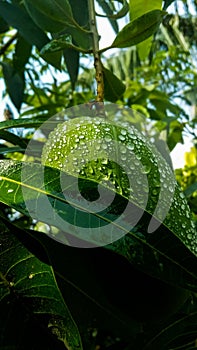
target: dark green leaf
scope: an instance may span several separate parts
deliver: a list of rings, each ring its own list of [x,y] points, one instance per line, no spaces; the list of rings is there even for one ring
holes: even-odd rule
[[[164,16],[166,15],[166,12],[158,10],[153,10],[132,21],[123,28],[119,33],[112,44],[111,47],[123,48],[135,45],[143,41],[155,33]]]
[[[130,11],[130,20],[133,20],[141,16],[150,11],[157,10],[161,10],[162,6],[162,0],[151,0],[153,1],[139,0],[137,3],[135,0],[131,0],[129,1]],[[137,45],[137,48],[140,60],[145,61],[148,56],[150,52],[153,38],[152,36]]]
[[[8,24],[17,29],[27,42],[34,45],[40,50],[49,40],[45,33],[33,22],[31,18],[26,12],[21,5],[21,7],[20,7],[14,4],[8,3],[4,1],[0,0],[0,9],[1,15]]]
[[[79,4],[79,0],[73,0],[69,2],[72,9],[73,15],[76,21],[81,27],[85,27],[87,30],[89,27],[89,23],[88,6],[88,0],[80,0],[80,2]]]
[[[0,235],[1,247],[1,256],[0,260],[1,265],[0,278],[0,300],[6,302],[9,297],[11,301],[14,297],[20,299],[23,305],[25,305],[29,313],[36,316],[39,321],[39,316],[44,315],[48,316],[48,321],[44,326],[50,328],[55,336],[64,343],[65,348],[73,350],[82,348],[80,337],[76,326],[57,286],[53,273],[52,268],[39,260],[23,246],[19,240],[7,229],[5,225],[1,223],[1,231]]]
[[[4,33],[8,31],[9,30],[9,26],[5,20],[1,17],[0,18],[0,33]]]
[[[117,22],[118,21],[114,21],[116,20],[110,18],[110,16],[113,16],[113,6],[112,2],[110,2],[103,0],[98,0],[99,5],[107,16],[108,16],[109,20],[110,23],[116,34],[117,32],[118,34],[118,28],[119,30]]]
[[[104,81],[104,96],[106,100],[113,102],[115,102],[121,98],[126,88],[123,82],[119,79],[109,70],[103,67]]]
[[[80,201],[76,200],[75,178],[62,172],[64,186],[63,190],[59,179],[60,174],[58,170],[46,167],[44,169],[39,163],[22,163],[5,160],[0,162],[0,174],[1,178],[0,197],[0,201],[25,214],[39,220],[58,227],[61,231],[56,236],[57,240],[66,243],[70,236],[63,233],[68,231],[71,224],[71,232],[69,232],[71,238],[76,239],[87,240],[97,245],[98,235],[96,237],[84,236],[84,230],[80,231],[82,227],[98,227],[103,232],[109,232],[108,223],[111,222],[110,234],[116,235],[119,229],[125,234],[129,231],[128,226],[132,226],[131,220],[136,211],[135,204],[118,195],[117,202],[114,202],[114,207],[107,211],[96,213],[91,213],[81,205]],[[124,256],[133,264],[149,274],[172,284],[191,290],[196,290],[197,278],[196,274],[197,268],[197,263],[196,258],[189,250],[196,254],[196,234],[195,229],[192,225],[191,218],[186,200],[176,185],[174,198],[167,217],[154,233],[148,233],[147,230],[151,218],[148,212],[144,212],[142,219],[127,235],[107,247]],[[122,203],[127,203],[128,211],[130,216],[121,220],[117,227],[116,222],[117,216],[122,207]],[[86,191],[86,186],[95,193],[95,182],[88,181],[88,183],[84,180],[81,184]],[[150,193],[155,190],[152,178],[157,172],[154,166],[150,173]],[[105,194],[103,201],[111,196],[111,190],[102,187]],[[159,161],[159,166],[165,163],[163,158],[158,153]],[[150,155],[146,154],[146,162]],[[181,213],[185,207],[184,215]],[[72,231],[72,225],[76,228]],[[65,199],[65,190],[67,194]],[[44,179],[42,175],[44,171]]]
[[[163,9],[165,10],[176,0],[164,0],[164,4]]]
[[[59,52],[46,53],[40,56],[43,58],[43,59],[57,69],[61,70],[61,63],[62,55],[62,51],[57,51]]]
[[[1,64],[3,68],[3,73],[7,89],[10,97],[12,101],[16,108],[20,111],[21,105],[23,101],[25,84],[24,79],[24,74],[17,71],[14,68],[11,64],[4,62],[1,63]]]
[[[75,51],[77,50],[69,49],[65,49],[63,55],[64,53],[64,57],[68,72],[71,80],[72,86],[73,90],[74,89],[76,81],[77,81],[78,74],[79,68],[79,52]]]
[[[34,254],[45,263],[46,259],[46,251],[52,265],[60,288],[64,299],[78,325],[84,340],[87,329],[92,322],[100,328],[106,327],[110,332],[113,331],[115,335],[119,335],[123,334],[131,337],[140,331],[140,323],[132,319],[132,315],[128,315],[124,314],[115,307],[111,305],[106,297],[106,288],[103,288],[102,281],[102,267],[104,266],[99,263],[100,259],[104,259],[106,254],[110,260],[106,262],[110,268],[114,262],[114,255],[118,260],[119,256],[109,251],[106,252],[104,249],[77,249],[63,245],[38,231],[20,229],[20,231],[13,225],[9,225],[11,230],[17,234],[17,237],[22,238],[22,243]],[[44,251],[41,250],[37,243],[38,241],[44,249]],[[64,262],[62,265],[62,256],[64,256]],[[64,267],[69,265],[69,270]],[[79,314],[79,308],[81,312]]]
[[[183,135],[182,137],[183,129],[184,127],[182,123],[175,120],[170,123],[170,131],[167,138],[167,143],[170,151],[172,151],[177,144],[178,143],[180,142],[183,143]]]
[[[23,118],[19,119],[11,120],[0,122],[0,130],[2,130],[10,128],[17,128],[22,127],[26,128],[33,127],[37,127],[41,126],[48,117],[36,117],[34,118]],[[57,125],[57,122],[55,122],[51,121],[52,125]]]
[[[107,14],[106,16],[100,15],[98,13],[98,16],[104,17],[108,17],[110,19],[119,19],[123,17],[127,14],[129,10],[129,6],[127,1],[125,0],[117,0],[123,5],[122,7],[117,13],[113,13],[112,6],[111,6],[106,2],[102,0],[103,1],[99,1],[99,4],[103,9],[106,13]]]
[[[73,17],[72,10],[68,0],[43,0],[42,2],[38,0],[24,0],[25,6],[29,14],[38,26],[44,30],[51,32],[58,32],[65,29],[68,25],[77,25]]]
[[[196,340],[197,318],[197,312],[192,312],[194,313],[189,314],[173,323],[169,325],[160,332],[150,341],[143,347],[143,350],[156,350],[161,347],[161,343],[163,349],[182,349],[187,350],[196,348]]]
[[[0,147],[0,154],[12,153],[16,152],[20,152],[24,153],[25,152],[25,148],[17,147]]]
[[[64,34],[66,35],[61,35],[58,39],[54,39],[48,43],[42,48],[41,53],[41,54],[50,53],[66,49],[67,48],[79,49],[72,43],[72,37],[68,34]]]
[[[29,43],[36,46],[40,51],[43,46],[47,44],[49,40],[46,34],[38,27],[25,10],[23,6],[19,6],[15,4],[8,3],[4,1],[0,0],[0,11],[2,16],[7,23],[11,26],[17,29],[23,38]],[[54,53],[43,55],[43,59],[55,67],[55,68],[60,69],[61,67],[61,60],[62,52]]]
[[[32,47],[23,37],[19,35],[17,38],[17,42],[15,46],[15,52],[13,58],[13,66],[16,71],[20,72],[24,72],[26,63],[27,63],[31,54],[31,51]]]
[[[76,21],[81,27],[87,29],[85,30],[89,30],[89,22],[88,5],[88,1],[86,0],[80,0],[80,7],[79,4],[79,0],[73,0],[69,3],[72,8],[73,15]],[[89,33],[83,31],[79,28],[69,27],[68,29],[67,27],[67,32],[72,35],[73,40],[73,44],[83,48],[83,49],[88,50],[92,48],[92,35]]]
[[[190,197],[193,193],[197,191],[197,182],[196,182],[192,184],[184,191],[184,192],[186,196],[186,197]]]
[[[27,144],[28,143],[23,140],[23,139],[16,135],[10,132],[4,130],[0,130],[0,139],[7,141],[15,145],[21,146],[22,148],[26,148]]]
[[[71,35],[73,39],[73,43],[77,45],[79,47],[83,48],[85,50],[90,50],[92,47],[92,41],[91,34],[89,32],[85,32],[73,27],[69,27],[66,31],[67,33]]]

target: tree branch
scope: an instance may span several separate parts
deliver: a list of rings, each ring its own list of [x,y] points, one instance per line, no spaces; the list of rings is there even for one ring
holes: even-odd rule
[[[1,47],[0,51],[0,55],[4,55],[4,54],[11,44],[16,40],[18,33],[16,33]]]
[[[93,45],[94,65],[96,72],[97,92],[96,102],[103,104],[104,96],[104,86],[103,71],[99,50],[99,35],[97,30],[96,17],[94,2],[94,0],[88,0],[89,14],[90,23],[90,27],[92,34]]]

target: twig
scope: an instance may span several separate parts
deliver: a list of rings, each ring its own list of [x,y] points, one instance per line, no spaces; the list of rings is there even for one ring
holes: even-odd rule
[[[3,55],[12,43],[16,40],[18,33],[16,33],[1,47],[0,51],[0,55]]]
[[[96,19],[96,15],[95,11],[94,0],[88,0],[89,14],[90,23],[90,27],[92,35],[93,45],[94,65],[96,73],[97,91],[96,102],[99,103],[99,108],[98,108],[101,112],[101,104],[103,109],[104,91],[104,84],[103,71],[99,50],[99,36],[97,28]]]

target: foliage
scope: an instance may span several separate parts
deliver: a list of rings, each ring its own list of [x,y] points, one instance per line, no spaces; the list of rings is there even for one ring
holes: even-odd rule
[[[197,208],[196,117],[196,44],[195,29],[197,14],[196,1],[183,1],[184,14],[180,15],[176,0],[158,1],[96,0],[98,7],[97,19],[101,16],[107,17],[116,37],[110,46],[100,50],[106,107],[109,106],[108,119],[104,126],[98,125],[95,133],[91,120],[97,121],[98,113],[95,101],[95,82],[92,56],[95,56],[88,6],[92,0],[35,0],[13,1],[0,0],[0,49],[1,63],[0,78],[6,84],[2,96],[7,98],[8,104],[4,111],[4,119],[0,123],[0,249],[1,349],[67,349],[71,350],[122,349],[196,349],[197,299],[197,260],[196,223]],[[133,188],[129,187],[127,176],[117,177],[121,168],[112,162],[101,159],[87,165],[79,177],[79,186],[82,196],[92,202],[98,197],[98,184],[103,194],[103,206],[115,194],[114,200],[107,210],[89,212],[77,194],[76,183],[79,160],[83,162],[83,142],[84,134],[87,141],[101,137],[120,142],[124,155],[123,161],[132,170]],[[175,170],[176,182],[168,149],[173,150],[179,142],[184,143],[185,134],[193,140],[194,146],[186,156],[185,168]],[[98,244],[98,238],[93,235],[93,229],[98,226],[103,236],[109,233],[108,222],[112,234],[117,235],[118,239],[99,248],[87,249],[87,243]],[[58,152],[64,151],[64,157],[79,142],[80,146],[77,159],[71,158],[62,176]],[[136,196],[143,193],[138,173],[142,171],[148,182],[147,206]],[[76,126],[73,106],[85,105],[83,117],[76,130],[69,129],[68,125]],[[165,218],[160,217],[158,204],[169,207]],[[58,137],[63,140],[66,132],[70,141],[69,145],[58,144]],[[42,165],[43,157],[41,153],[44,143],[47,163]],[[86,228],[88,240],[81,235],[79,227]],[[132,225],[133,213],[140,216],[140,221]],[[120,29],[120,21],[127,16],[128,23]],[[110,56],[105,54],[113,48],[117,48],[116,53]],[[175,10],[172,14],[166,12],[173,3]],[[14,105],[19,114],[13,118],[12,109]],[[115,103],[116,107],[110,114],[110,102]],[[71,111],[66,120],[65,107]],[[59,130],[55,128],[60,121],[64,121]],[[195,15],[189,13],[189,6],[193,7]],[[55,151],[50,147],[53,141],[56,145]],[[114,150],[107,144],[112,156]],[[54,128],[59,133],[53,133],[48,136]],[[138,161],[132,158],[133,150]],[[153,143],[147,141],[147,134]],[[121,216],[127,208],[127,215]],[[62,193],[62,180],[65,188]],[[151,234],[151,227],[156,228]],[[67,130],[62,129],[65,123]]]

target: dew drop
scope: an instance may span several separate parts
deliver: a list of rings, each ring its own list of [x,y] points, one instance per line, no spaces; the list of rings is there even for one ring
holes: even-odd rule
[[[103,145],[102,143],[102,148],[105,149],[109,148],[108,147],[108,145],[104,143]]]
[[[130,150],[134,150],[134,145],[132,144],[127,144],[127,148]]]
[[[128,132],[124,129],[123,130],[122,128],[121,133],[124,137],[127,133]]]
[[[151,168],[151,166],[149,165],[145,165],[144,167],[143,165],[142,173],[144,174],[148,174],[150,172]]]
[[[112,139],[110,135],[106,135],[105,137],[105,141],[108,142],[110,142]]]
[[[125,136],[121,135],[118,136],[118,137],[121,141],[125,141]]]

